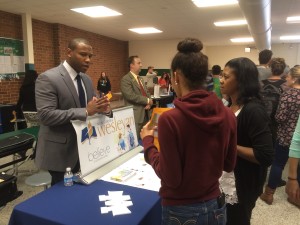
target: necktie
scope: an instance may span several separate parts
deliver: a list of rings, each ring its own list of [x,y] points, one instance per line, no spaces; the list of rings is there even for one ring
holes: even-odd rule
[[[82,108],[86,107],[86,103],[85,94],[82,84],[80,75],[78,74],[76,77],[78,89],[78,92],[80,104]]]
[[[147,97],[147,95],[143,86],[140,80],[139,76],[137,76],[138,83],[140,87],[140,89],[142,93],[143,96]]]

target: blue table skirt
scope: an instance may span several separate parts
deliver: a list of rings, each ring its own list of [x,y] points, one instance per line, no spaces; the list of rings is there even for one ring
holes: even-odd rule
[[[59,183],[31,198],[15,206],[10,219],[9,225],[90,225],[133,225],[137,224],[150,225],[159,225],[161,222],[161,209],[160,198],[157,192],[137,188],[108,182],[102,181],[96,181],[88,186],[80,184],[76,184],[70,187],[64,187],[63,183]],[[101,195],[107,195],[109,191],[123,191],[123,195],[130,195],[133,205],[129,207],[131,214],[115,216],[110,212],[102,215],[99,208],[104,206],[104,202],[100,202],[98,196]]]

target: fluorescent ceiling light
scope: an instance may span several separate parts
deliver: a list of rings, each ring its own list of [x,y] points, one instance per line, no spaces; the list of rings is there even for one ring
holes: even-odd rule
[[[142,28],[137,28],[127,29],[133,32],[135,32],[141,34],[157,33],[161,33],[162,31],[157,29],[153,27],[146,27]]]
[[[251,52],[251,48],[249,47],[245,47],[244,51],[246,52],[244,53],[248,53]]]
[[[103,6],[93,6],[95,7],[90,7],[78,8],[70,9],[73,11],[84,14],[85,15],[91,17],[102,17],[117,16],[122,15],[122,14],[118,12]]]
[[[297,35],[293,36],[280,36],[280,40],[299,40],[300,39],[300,35]]]
[[[300,23],[300,16],[295,16],[291,17],[287,17],[286,22],[289,23]]]
[[[192,0],[193,3],[198,7],[209,7],[218,6],[229,5],[238,4],[238,1],[236,0]]]
[[[231,39],[230,38],[231,42],[236,43],[251,42],[254,42],[254,39],[252,37],[249,37],[245,38],[235,38]]]
[[[247,23],[247,21],[245,20],[235,20],[231,21],[224,21],[214,22],[214,25],[217,26],[223,27],[228,26],[233,26],[246,25]]]

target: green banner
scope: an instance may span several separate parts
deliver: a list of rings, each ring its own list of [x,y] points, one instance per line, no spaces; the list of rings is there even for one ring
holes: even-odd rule
[[[0,38],[0,56],[10,56],[11,54],[14,56],[24,56],[23,40],[10,39],[4,38]]]
[[[20,75],[24,75],[25,71],[25,69],[23,41],[14,39],[0,37],[0,81],[3,80],[9,80],[18,79]]]

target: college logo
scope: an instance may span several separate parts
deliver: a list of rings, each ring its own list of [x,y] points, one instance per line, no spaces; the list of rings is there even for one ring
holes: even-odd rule
[[[93,137],[97,137],[96,131],[95,127],[91,125],[90,120],[87,127],[86,127],[82,130],[81,141],[83,143],[88,139],[89,141],[89,145],[90,143],[90,139]]]

